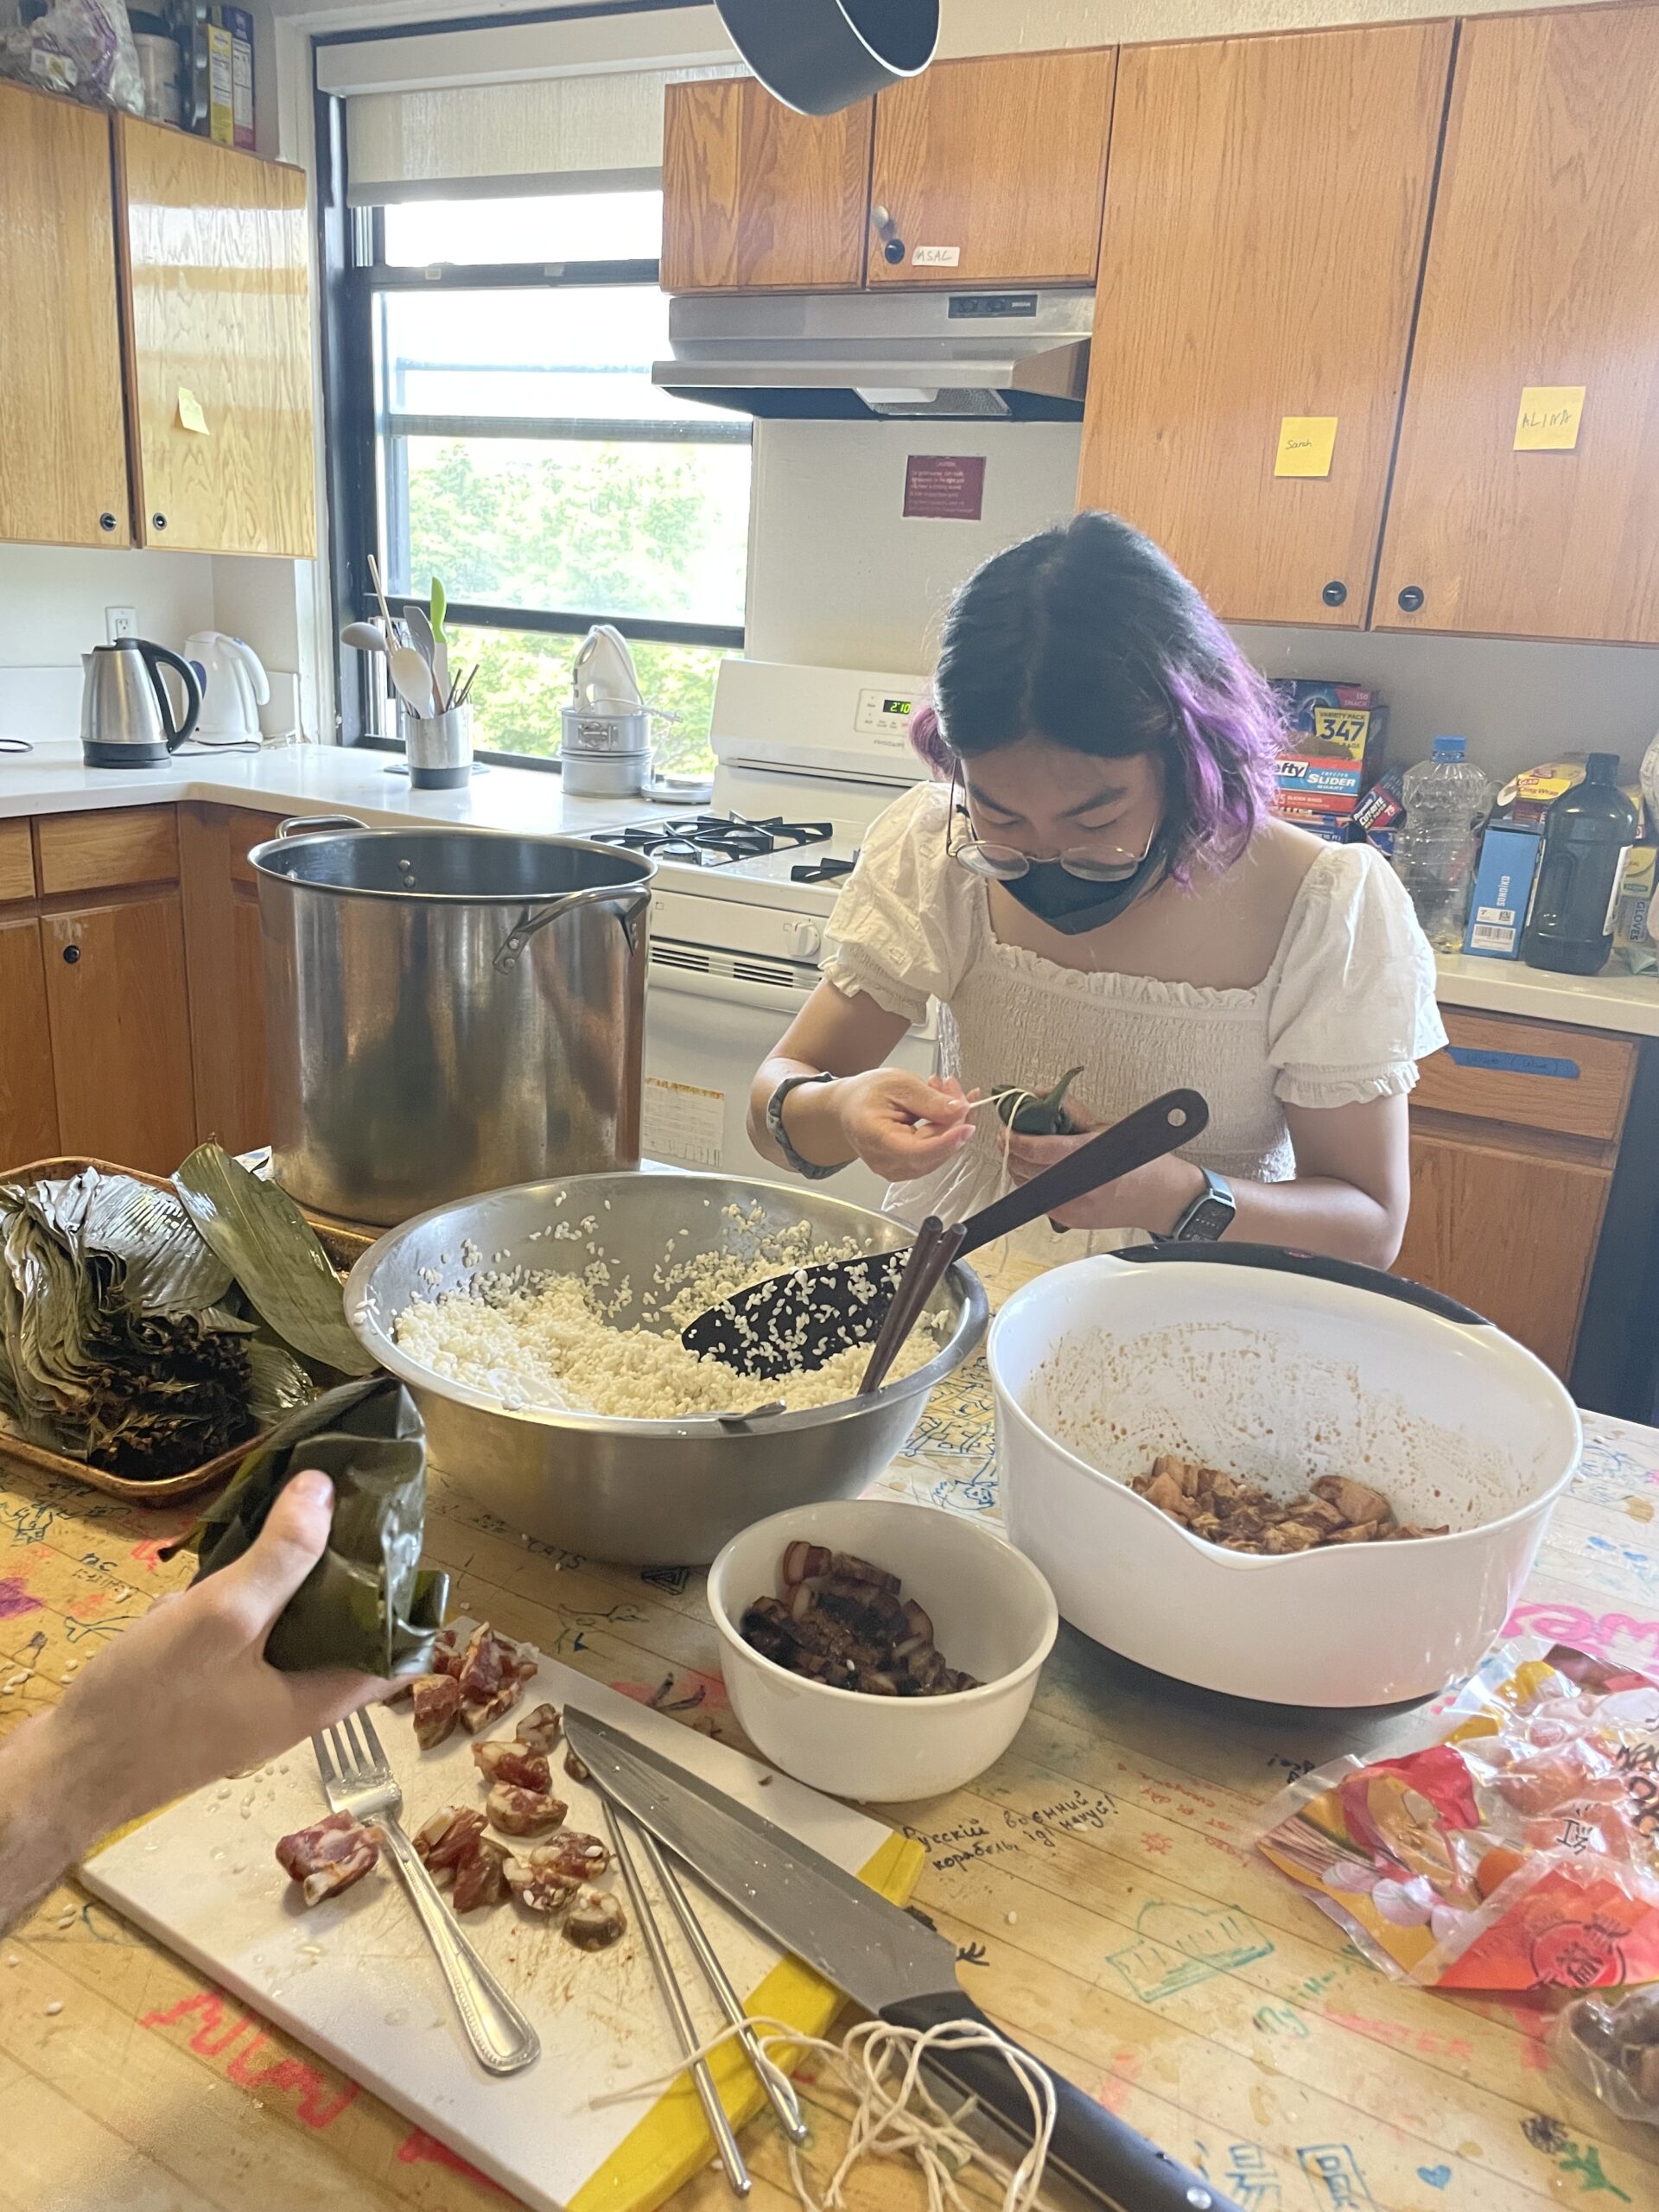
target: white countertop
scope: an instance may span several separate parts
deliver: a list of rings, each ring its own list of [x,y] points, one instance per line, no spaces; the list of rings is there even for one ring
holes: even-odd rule
[[[413,791],[404,777],[386,772],[395,756],[372,749],[306,745],[268,747],[258,754],[187,754],[151,770],[91,770],[81,765],[79,742],[51,741],[24,756],[0,754],[0,817],[194,800],[302,813],[345,811],[385,823],[439,823],[537,834],[587,834],[639,817],[647,807],[639,798],[568,801],[556,773],[493,766],[467,785],[452,791]],[[1612,967],[1594,978],[1554,975],[1511,962],[1457,955],[1440,957],[1438,996],[1441,1004],[1641,1035],[1659,1036],[1659,976],[1635,976]]]
[[[447,823],[531,834],[585,834],[637,817],[649,808],[639,797],[567,801],[558,773],[492,766],[466,785],[452,791],[413,791],[404,775],[386,772],[401,757],[378,749],[294,744],[267,747],[257,754],[186,753],[153,769],[90,769],[82,765],[79,743],[54,741],[40,744],[29,755],[0,754],[0,817],[191,801],[297,813],[348,812],[383,823]]]

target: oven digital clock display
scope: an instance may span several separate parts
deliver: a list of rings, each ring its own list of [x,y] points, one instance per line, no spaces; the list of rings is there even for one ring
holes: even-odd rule
[[[886,694],[874,688],[860,691],[854,728],[858,734],[881,741],[902,743],[907,734],[915,703],[914,697]]]

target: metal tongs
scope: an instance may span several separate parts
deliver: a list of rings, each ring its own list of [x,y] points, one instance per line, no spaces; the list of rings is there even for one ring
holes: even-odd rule
[[[733,2195],[746,2197],[753,2182],[706,2059],[698,2056],[700,2038],[658,1923],[635,1855],[636,1847],[674,1914],[722,2013],[734,2029],[785,2134],[798,2145],[805,2143],[810,2132],[789,2081],[766,2054],[741,2001],[692,1904],[677,1871],[656,1838],[621,1809],[597,1783],[616,1859],[649,1955]]]

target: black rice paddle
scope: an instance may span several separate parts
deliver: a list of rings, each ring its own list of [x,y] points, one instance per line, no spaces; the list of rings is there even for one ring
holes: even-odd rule
[[[747,1376],[770,1382],[792,1372],[810,1372],[850,1345],[877,1344],[900,1281],[912,1273],[913,1261],[926,1270],[941,1234],[937,1224],[916,1244],[893,1252],[811,1266],[762,1280],[697,1315],[682,1332],[681,1342],[695,1354],[715,1357]],[[1193,1090],[1177,1090],[1166,1094],[1088,1140],[1039,1176],[957,1225],[963,1233],[952,1257],[965,1255],[1195,1139],[1208,1124],[1208,1103]],[[916,1298],[912,1288],[881,1345],[883,1357],[874,1389],[921,1313],[933,1281]]]

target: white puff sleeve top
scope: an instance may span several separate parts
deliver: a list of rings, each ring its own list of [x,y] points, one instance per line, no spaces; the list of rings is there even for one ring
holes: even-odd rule
[[[940,1004],[942,1071],[986,1091],[1015,1084],[1045,1087],[1071,1065],[1084,1065],[1071,1095],[1082,1118],[1107,1124],[1172,1087],[1193,1086],[1210,1102],[1211,1121],[1189,1156],[1221,1173],[1271,1182],[1295,1173],[1284,1107],[1330,1108],[1408,1091],[1417,1080],[1417,1061],[1446,1042],[1435,1001],[1434,959],[1405,893],[1380,855],[1367,846],[1324,848],[1300,885],[1268,974],[1253,988],[1210,988],[1126,974],[1073,970],[995,938],[984,886],[945,854],[946,791],[929,783],[906,792],[875,822],[833,913],[821,971],[843,994],[867,993],[889,1012],[918,1022],[932,998]],[[1002,1187],[999,1125],[986,1113],[975,1142],[938,1174],[894,1192],[891,1204],[908,1218],[932,1210],[956,1219]]]

